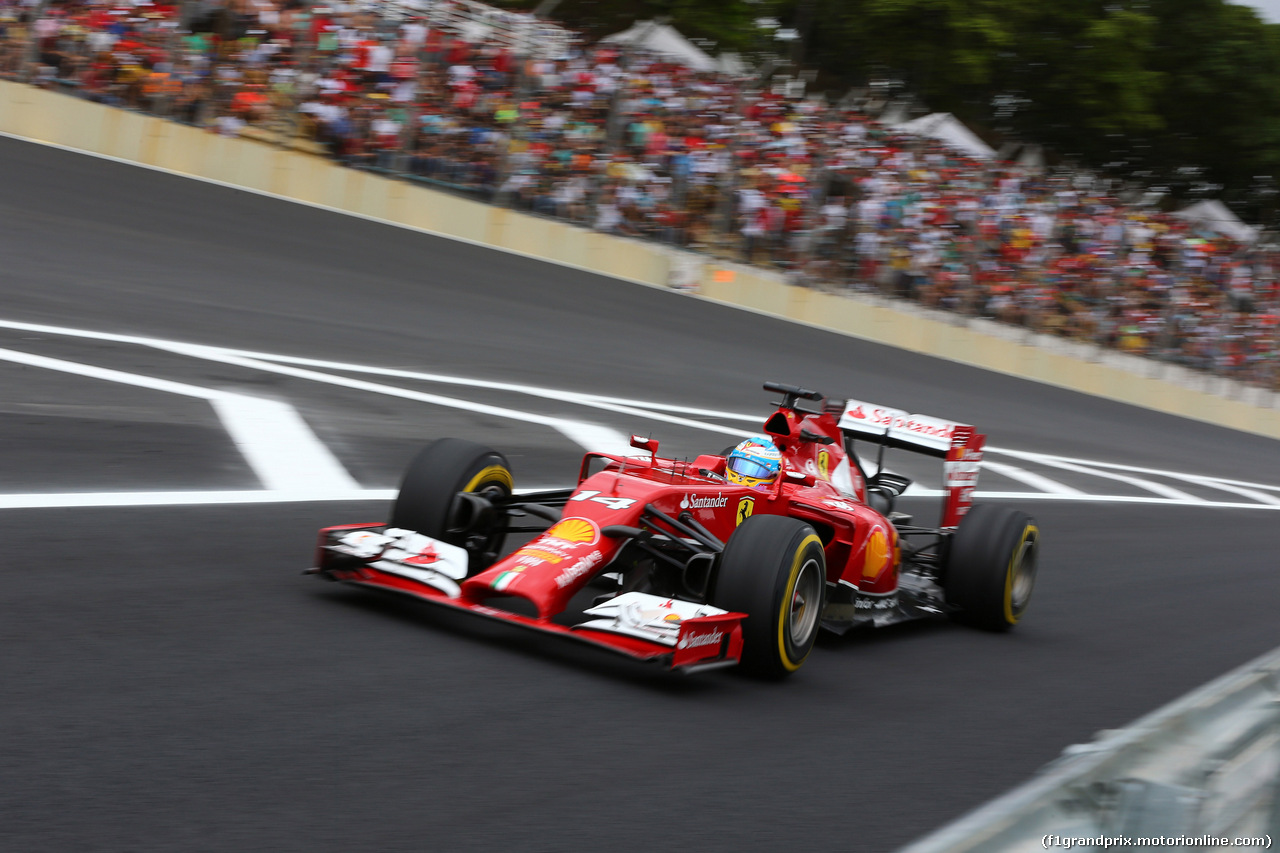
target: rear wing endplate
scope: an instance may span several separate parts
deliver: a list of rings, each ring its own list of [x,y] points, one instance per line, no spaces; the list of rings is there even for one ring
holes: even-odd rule
[[[838,424],[848,437],[875,442],[885,447],[904,449],[944,459],[945,503],[940,527],[956,527],[972,504],[972,496],[978,479],[985,437],[972,426],[925,415],[914,414],[861,401],[851,400],[846,403]]]

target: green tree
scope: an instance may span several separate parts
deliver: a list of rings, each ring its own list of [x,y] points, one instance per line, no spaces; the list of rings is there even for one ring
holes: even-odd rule
[[[1153,64],[1165,80],[1158,105],[1169,132],[1152,142],[1154,167],[1164,175],[1175,174],[1180,167],[1201,167],[1209,181],[1223,185],[1231,198],[1247,201],[1256,176],[1280,177],[1280,26],[1263,23],[1251,9],[1217,0],[1151,0],[1160,17]]]
[[[1015,44],[1001,57],[993,101],[1006,105],[1006,117],[996,114],[991,117],[1025,139],[1048,143],[1095,160],[1111,158],[1116,143],[1126,135],[1158,131],[1165,123],[1156,106],[1163,82],[1161,73],[1151,67],[1157,21],[1146,9],[1146,3],[1077,2],[1061,4],[1025,4]]]

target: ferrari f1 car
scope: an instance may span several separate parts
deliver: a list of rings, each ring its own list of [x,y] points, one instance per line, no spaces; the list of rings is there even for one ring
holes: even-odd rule
[[[347,584],[407,594],[428,602],[582,642],[684,672],[737,665],[767,676],[786,676],[806,662],[820,628],[842,633],[850,628],[943,614],[982,629],[1008,630],[1027,609],[1035,578],[1039,531],[1032,517],[999,505],[971,505],[985,439],[974,427],[852,400],[834,400],[804,388],[767,382],[765,389],[783,396],[763,426],[780,454],[780,475],[762,488],[743,485],[726,476],[726,452],[684,460],[660,457],[656,440],[632,436],[636,456],[586,453],[574,488],[517,494],[507,459],[495,450],[457,438],[439,439],[421,451],[405,473],[389,522],[321,529],[314,575]],[[894,506],[911,481],[884,468],[884,451],[895,447],[943,459],[945,495],[939,526],[923,528]],[[503,551],[508,535],[534,536],[509,554]],[[876,449],[874,466],[857,453],[860,440]],[[595,598],[571,608],[571,599],[594,592]]]

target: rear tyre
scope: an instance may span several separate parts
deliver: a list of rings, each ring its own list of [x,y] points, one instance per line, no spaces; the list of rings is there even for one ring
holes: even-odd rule
[[[513,480],[506,458],[495,450],[473,442],[455,438],[445,438],[434,441],[419,452],[406,471],[389,522],[389,526],[409,529],[467,549],[469,554],[468,574],[475,574],[493,563],[501,549],[505,534],[492,531],[500,524],[491,522],[477,530],[450,533],[449,524],[459,492],[471,492],[493,499],[509,496],[513,490]]]
[[[955,621],[988,630],[1005,631],[1017,624],[1028,606],[1035,581],[1039,543],[1039,529],[1034,519],[1022,511],[993,505],[976,505],[965,516],[951,542],[943,584],[948,603],[957,608],[951,615]]]
[[[735,530],[722,553],[710,602],[723,609],[747,613],[751,617],[743,621],[743,669],[761,676],[780,678],[797,670],[809,655],[818,634],[825,595],[826,574],[824,549],[813,527],[793,518],[761,515],[749,517]]]

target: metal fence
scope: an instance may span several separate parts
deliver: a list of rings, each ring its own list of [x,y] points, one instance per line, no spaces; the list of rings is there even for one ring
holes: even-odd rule
[[[1061,846],[1066,839],[1087,839],[1093,843],[1074,843],[1073,849],[1086,851],[1133,846],[1140,839],[1169,838],[1182,842],[1160,845],[1162,849],[1192,851],[1238,849],[1237,839],[1266,848],[1280,839],[1280,652],[1279,648],[1122,729],[1101,732],[1093,743],[1072,746],[1025,785],[902,849],[899,853],[1018,853]]]
[[[386,0],[377,4],[383,21],[396,22],[418,19],[430,27],[440,28],[472,44],[492,44],[518,54],[540,58],[552,58],[566,55],[578,41],[576,34],[552,22],[537,18],[530,14],[500,9],[472,0]]]

